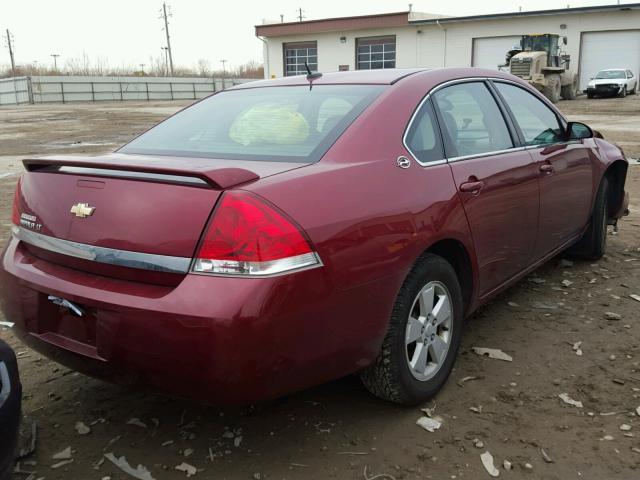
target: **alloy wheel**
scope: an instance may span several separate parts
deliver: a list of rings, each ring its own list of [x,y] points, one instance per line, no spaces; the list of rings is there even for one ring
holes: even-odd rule
[[[407,363],[413,377],[420,381],[427,381],[436,375],[444,363],[450,346],[452,337],[453,317],[450,293],[443,283],[436,281],[431,281],[422,288],[414,300],[407,322],[405,338]]]

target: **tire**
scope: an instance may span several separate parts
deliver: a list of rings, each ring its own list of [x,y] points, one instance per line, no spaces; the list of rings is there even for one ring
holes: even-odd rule
[[[572,255],[591,260],[595,260],[599,259],[605,254],[607,238],[608,208],[608,200],[609,184],[608,180],[605,176],[600,184],[592,212],[590,225],[584,235],[577,244],[572,247],[569,251]]]
[[[594,98],[594,94],[592,93],[587,93],[587,97],[588,99],[592,99]]]
[[[626,85],[624,86],[623,86],[622,90],[619,95],[620,98],[625,98],[627,94],[627,89]]]
[[[374,363],[359,374],[363,383],[370,392],[384,400],[405,405],[413,405],[423,403],[437,393],[445,382],[453,367],[462,336],[463,314],[463,301],[460,285],[453,267],[440,256],[428,253],[421,257],[403,283],[395,302],[381,350]],[[410,367],[410,361],[420,364],[423,353],[425,370]],[[438,350],[442,353],[439,361],[432,353]],[[409,336],[418,338],[411,342],[406,341]],[[447,301],[450,314],[446,315]],[[436,316],[426,316],[425,312],[432,314]],[[430,297],[429,288],[434,292]],[[437,336],[439,340],[433,341]]]
[[[577,96],[577,79],[573,79],[575,80],[570,84],[561,87],[561,95],[563,99],[568,100],[574,100]]]
[[[561,80],[559,75],[555,74],[549,75],[546,79],[546,83],[544,87],[542,92],[552,103],[556,103],[560,100],[561,94]]]
[[[634,95],[636,94],[637,87],[637,83],[635,83],[633,88],[629,93],[629,94]]]

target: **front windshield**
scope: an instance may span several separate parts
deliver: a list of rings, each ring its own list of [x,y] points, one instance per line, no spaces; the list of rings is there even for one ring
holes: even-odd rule
[[[598,73],[595,78],[598,79],[622,79],[626,78],[625,72],[621,70],[606,70],[598,72]]]
[[[385,87],[381,85],[318,85],[310,89],[309,85],[253,88],[224,91],[207,98],[176,114],[135,139],[120,149],[121,153],[267,161],[310,162],[318,161],[348,126],[382,91]]]
[[[528,51],[547,51],[549,48],[549,38],[543,35],[538,36],[529,36],[523,38],[522,43],[523,50]]]

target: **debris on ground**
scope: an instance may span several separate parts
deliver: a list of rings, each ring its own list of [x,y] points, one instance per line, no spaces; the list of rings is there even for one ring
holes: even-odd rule
[[[574,282],[571,281],[566,279],[564,280],[562,280],[561,284],[563,287],[567,287],[571,286]]]
[[[92,432],[91,431],[90,427],[88,427],[84,422],[78,421],[80,422],[76,422],[75,427],[74,427],[78,434],[81,435],[87,435]]]
[[[546,280],[542,278],[538,277],[530,277],[529,276],[528,281],[535,284],[542,284],[546,283]]]
[[[72,450],[70,446],[67,447],[61,451],[53,455],[52,458],[54,460],[67,460],[72,458]]]
[[[632,294],[630,294],[629,297],[639,302],[640,302],[640,295]]]
[[[581,346],[583,342],[581,341],[574,343],[572,346],[573,351],[575,351],[576,355],[581,356],[582,356],[583,352],[581,348]]]
[[[564,259],[561,259],[559,263],[559,266],[562,268],[568,268],[573,266],[574,265],[572,261]]]
[[[434,432],[441,427],[442,423],[441,419],[437,418],[431,418],[426,416],[419,418],[416,422],[416,424],[426,430],[433,433]]]
[[[614,312],[605,312],[604,315],[607,320],[617,321],[622,319],[622,317],[621,315]]]
[[[484,379],[484,376],[466,376],[457,382],[457,383],[460,387],[464,387],[464,384],[469,381],[475,380],[479,380]]]
[[[474,406],[469,407],[469,410],[475,413],[479,413],[478,414],[482,413],[482,406],[480,405],[476,407]]]
[[[155,480],[147,468],[142,465],[138,465],[135,469],[128,463],[125,456],[117,457],[111,452],[104,454],[104,457],[110,461],[124,472],[131,476],[140,480]]]
[[[540,450],[543,460],[547,463],[554,463],[554,461],[545,450],[546,449],[541,448]]]
[[[493,457],[489,451],[485,451],[484,453],[480,455],[481,460],[483,465],[490,476],[494,477],[498,477],[500,472],[494,465],[493,461]]]
[[[573,400],[567,393],[562,393],[558,395],[561,400],[566,404],[574,406],[578,408],[583,408],[583,403],[580,401]]]
[[[71,459],[67,459],[69,460],[63,460],[56,463],[50,466],[51,469],[56,469],[74,462],[73,461],[75,460]]]
[[[473,441],[474,446],[477,448],[483,448],[484,446],[484,444],[480,439],[476,438]]]
[[[508,460],[505,459],[503,462],[503,468],[506,470],[511,470],[512,466],[512,463]]]
[[[138,418],[132,418],[127,421],[128,426],[129,425],[132,425],[137,426],[141,428],[147,428],[147,425]]]
[[[532,470],[533,468],[532,464],[528,463],[525,463],[524,466],[525,469],[528,470]]]
[[[555,310],[558,309],[558,305],[556,304],[541,302],[534,302],[530,305],[535,309],[551,310]]]
[[[187,477],[191,477],[197,473],[197,469],[193,466],[184,462],[174,467],[176,471],[177,470],[185,473]]]
[[[473,352],[481,356],[485,355],[489,356],[489,358],[512,362],[513,358],[499,349],[488,348],[476,347],[472,347]]]
[[[627,424],[621,424],[619,428],[622,431],[630,431],[632,429],[631,425]]]

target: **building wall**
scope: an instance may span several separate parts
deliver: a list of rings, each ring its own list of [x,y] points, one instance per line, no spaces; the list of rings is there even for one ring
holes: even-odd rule
[[[419,67],[434,68],[445,66],[449,67],[472,66],[473,38],[518,35],[529,33],[557,33],[568,38],[568,44],[562,47],[565,52],[571,55],[571,69],[577,72],[579,67],[579,57],[581,38],[581,32],[634,29],[640,29],[640,10],[590,13],[578,13],[549,16],[533,16],[495,20],[478,20],[465,22],[419,25],[401,27],[276,37],[268,38],[269,62],[268,76],[283,77],[283,43],[316,40],[318,48],[319,71],[328,72],[338,70],[339,65],[349,65],[350,70],[355,69],[355,39],[361,37],[389,35],[396,35],[396,67],[401,68]],[[342,36],[346,37],[346,43],[339,42]],[[561,24],[567,25],[564,29],[559,28]]]

